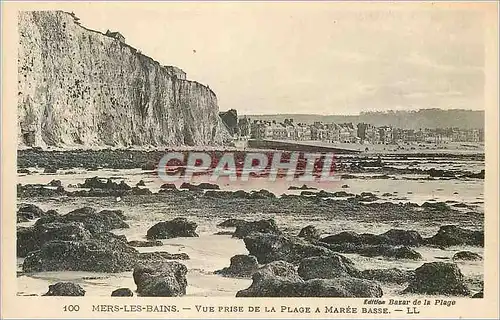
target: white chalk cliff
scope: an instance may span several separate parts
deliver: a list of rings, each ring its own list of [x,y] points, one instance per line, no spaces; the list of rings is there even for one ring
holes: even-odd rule
[[[205,85],[185,79],[185,74],[178,68],[164,66],[117,39],[83,27],[73,15],[62,11],[28,11],[19,13],[18,90],[18,146],[80,146],[84,147],[97,146],[160,146],[183,145],[215,145],[223,143],[228,134],[218,115],[217,96]]]

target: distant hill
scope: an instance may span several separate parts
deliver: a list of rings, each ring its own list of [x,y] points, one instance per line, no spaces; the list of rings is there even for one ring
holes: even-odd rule
[[[285,114],[263,115],[245,115],[249,118],[259,120],[274,120],[281,122],[287,118],[291,118],[297,123],[312,123],[319,121],[326,123],[339,123],[350,122],[357,123],[364,122],[379,126],[387,125],[402,128],[414,129],[425,128],[436,128],[455,127],[467,129],[476,128],[484,129],[484,111],[478,111],[458,109],[445,110],[441,109],[419,109],[421,110],[401,111],[389,111],[363,112],[358,115],[325,115],[303,114]]]

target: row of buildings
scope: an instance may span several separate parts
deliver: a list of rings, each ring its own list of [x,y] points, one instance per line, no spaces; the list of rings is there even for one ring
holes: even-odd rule
[[[237,128],[233,133],[242,138],[278,140],[297,140],[295,141],[315,140],[334,143],[355,143],[388,144],[411,142],[424,142],[435,143],[458,142],[480,142],[484,141],[484,129],[479,129],[443,128],[433,129],[427,128],[418,130],[397,128],[389,126],[383,126],[377,127],[373,125],[364,123],[328,123],[316,122],[312,124],[296,123],[291,119],[286,119],[282,122],[261,120],[252,120],[246,117],[239,119]]]

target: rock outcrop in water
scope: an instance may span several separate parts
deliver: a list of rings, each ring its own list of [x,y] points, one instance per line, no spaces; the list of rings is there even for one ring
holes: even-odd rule
[[[220,119],[216,96],[207,86],[185,79],[185,73],[175,67],[166,67],[127,44],[100,32],[84,28],[72,14],[60,11],[24,11],[19,13],[18,90],[18,136],[19,146],[132,146],[199,145],[222,144],[228,134]]]

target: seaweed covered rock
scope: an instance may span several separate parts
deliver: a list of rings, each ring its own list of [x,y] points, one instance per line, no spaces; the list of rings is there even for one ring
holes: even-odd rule
[[[173,261],[169,261],[150,265],[139,265],[134,268],[133,275],[134,281],[137,286],[137,293],[139,296],[160,297],[169,297],[182,296],[186,294],[187,280],[186,278],[187,270],[186,266],[180,263]]]
[[[459,227],[455,225],[444,225],[446,226],[441,226],[437,234],[430,238],[426,239],[426,242],[429,244],[446,247],[453,246],[463,245],[480,246],[484,246],[484,231],[480,231],[470,230]]]
[[[377,283],[368,280],[351,277],[340,277],[332,279],[315,279],[304,281],[297,273],[293,265],[283,261],[275,261],[264,266],[255,273],[252,277],[253,282],[249,288],[238,291],[236,297],[368,297],[381,297],[383,293],[382,289]]]
[[[80,285],[70,282],[59,282],[57,283],[49,286],[48,292],[43,295],[45,296],[83,296],[85,295],[85,291]]]
[[[121,288],[114,290],[111,294],[111,296],[118,297],[132,297],[133,295],[133,291],[128,288]]]
[[[17,227],[17,257],[24,257],[29,253],[33,251],[39,250],[44,243],[54,240],[71,241],[76,241],[87,240],[91,238],[91,233],[86,229],[82,223],[76,222],[61,223],[59,222],[51,222],[53,223],[36,224],[32,227]]]
[[[380,235],[386,238],[388,244],[396,245],[411,246],[417,246],[422,245],[424,241],[420,234],[416,231],[410,230],[392,229]]]
[[[281,232],[278,228],[276,222],[272,219],[268,219],[266,220],[261,220],[248,222],[246,223],[238,224],[234,233],[232,237],[240,238],[244,238],[252,233],[281,234]]]
[[[328,256],[319,256],[306,258],[301,261],[298,268],[298,273],[300,277],[306,280],[313,279],[328,279],[340,277],[356,276],[360,273],[355,267],[353,262],[349,259],[339,254],[333,254]]]
[[[457,296],[468,296],[470,292],[464,281],[464,277],[457,265],[453,263],[437,262],[433,262],[429,263],[426,263],[415,270],[415,276],[408,286],[404,291],[404,293],[410,293]]]
[[[198,234],[196,232],[197,225],[195,222],[189,221],[185,218],[175,218],[175,219],[168,221],[158,223],[151,227],[147,232],[147,239],[151,240],[154,239],[166,239],[180,237],[198,237]]]
[[[166,183],[164,184],[163,184],[159,187],[162,189],[168,189],[177,190],[177,188],[175,184],[171,183]]]
[[[271,192],[267,190],[263,189],[262,189],[258,191],[252,191],[248,196],[249,199],[273,199],[277,197]]]
[[[483,259],[479,254],[468,251],[462,251],[455,253],[452,259],[452,260],[457,261],[457,260],[468,261],[476,261],[483,260]]]
[[[303,259],[309,257],[330,255],[334,252],[325,247],[315,245],[305,239],[296,237],[280,235],[269,233],[252,233],[243,239],[249,254],[255,256],[260,263],[268,263],[274,261],[281,260],[294,263],[298,263]]]
[[[226,220],[216,225],[219,227],[226,228],[237,227],[245,224],[249,222],[248,221],[240,219],[231,218]]]
[[[346,231],[331,235],[321,239],[322,242],[333,244],[344,244],[348,243],[352,244],[381,245],[383,244],[397,246],[419,246],[425,242],[418,232],[412,230],[392,229],[382,234],[378,235],[367,233],[360,234],[350,231]]]
[[[105,272],[120,272],[132,270],[139,257],[139,252],[118,237],[108,233],[94,234],[91,239],[79,241],[67,241],[55,240],[44,243],[39,250],[31,252],[27,255],[23,263],[23,272],[29,272],[56,271],[82,271]]]
[[[337,234],[331,235],[323,238],[319,241],[330,244],[347,244],[345,243],[354,244],[367,244],[374,245],[386,243],[386,239],[383,237],[378,235],[365,233],[363,234],[359,234],[355,232],[348,231],[344,231]]]
[[[84,188],[99,189],[120,190],[126,191],[127,190],[131,190],[131,187],[123,181],[119,183],[114,182],[110,179],[107,179],[105,183],[104,180],[105,179],[97,177],[87,178],[83,184],[79,184],[79,187]]]
[[[84,207],[72,211],[64,215],[54,216],[56,215],[49,216],[45,216],[39,219],[34,225],[37,226],[53,222],[65,223],[72,222],[79,222],[83,224],[86,229],[93,233],[100,233],[109,231],[114,229],[129,228],[128,224],[124,220],[124,216],[122,210],[104,210],[97,212],[93,207]]]
[[[218,274],[229,277],[250,277],[259,267],[258,261],[257,261],[256,257],[249,255],[236,255],[230,258],[230,266],[214,272]]]
[[[221,188],[216,184],[208,183],[204,182],[197,185],[185,182],[180,185],[179,189],[186,189],[192,191],[212,190],[218,190]]]
[[[244,290],[238,291],[236,297],[282,297],[293,296],[293,293],[288,291],[293,289],[294,284],[303,283],[304,281],[298,274],[293,265],[285,261],[275,261],[265,265],[256,271],[252,276],[253,281],[250,287]],[[287,288],[288,285],[291,288]]]

